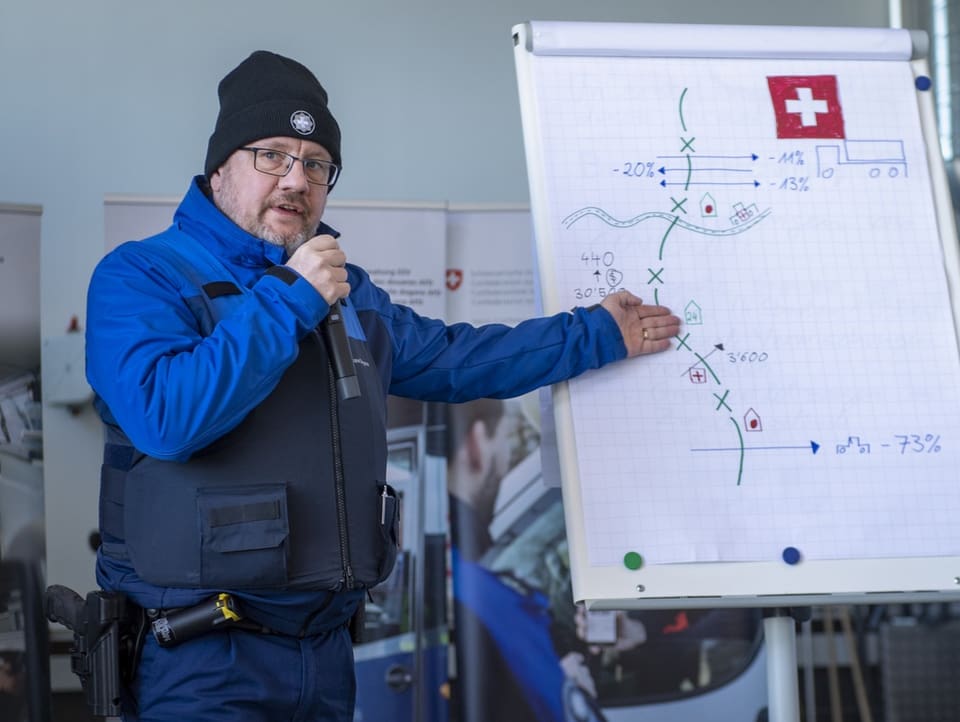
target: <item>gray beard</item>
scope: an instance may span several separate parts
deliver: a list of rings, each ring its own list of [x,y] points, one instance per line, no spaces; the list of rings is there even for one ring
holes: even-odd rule
[[[257,237],[273,245],[284,247],[288,257],[292,256],[294,252],[308,240],[310,236],[304,230],[291,237],[281,236],[272,232],[267,226],[259,226],[254,233]]]
[[[312,235],[307,229],[303,230],[290,237],[277,234],[264,224],[257,223],[254,219],[248,226],[244,224],[236,198],[233,175],[226,172],[223,177],[223,184],[219,199],[214,198],[215,205],[229,218],[236,224],[252,235],[268,243],[285,248],[288,259],[294,251],[306,242]]]

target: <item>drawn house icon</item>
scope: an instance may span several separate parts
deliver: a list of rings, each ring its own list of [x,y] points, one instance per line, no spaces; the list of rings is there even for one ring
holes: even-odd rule
[[[686,305],[684,315],[686,325],[701,325],[703,322],[701,309],[695,301],[691,301]]]
[[[744,416],[744,426],[747,431],[756,432],[762,431],[762,424],[759,416],[754,409],[750,408]]]
[[[718,213],[716,203],[712,196],[707,192],[700,201],[701,215],[704,217],[717,217]]]

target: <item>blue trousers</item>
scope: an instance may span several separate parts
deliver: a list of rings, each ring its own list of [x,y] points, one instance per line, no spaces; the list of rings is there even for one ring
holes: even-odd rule
[[[168,649],[159,646],[151,633],[147,634],[140,664],[131,688],[123,701],[123,722],[183,722],[195,720],[206,722],[352,722],[356,690],[352,645],[346,625],[328,632],[301,639],[239,630],[217,630]]]

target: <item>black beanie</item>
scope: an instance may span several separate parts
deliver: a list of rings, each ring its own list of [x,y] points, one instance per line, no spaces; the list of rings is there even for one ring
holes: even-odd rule
[[[330,153],[334,163],[341,165],[339,126],[327,107],[327,93],[311,71],[297,61],[266,51],[256,51],[223,78],[218,87],[220,109],[215,128],[209,140],[204,170],[208,179],[233,152],[251,142],[268,137],[281,136],[313,141],[323,146]]]

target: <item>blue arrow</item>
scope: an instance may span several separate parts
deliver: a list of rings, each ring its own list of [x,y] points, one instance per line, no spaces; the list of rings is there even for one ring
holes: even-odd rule
[[[805,449],[810,448],[815,455],[821,446],[816,442],[812,440],[808,446],[745,446],[741,449],[740,447],[697,448],[689,449],[694,452],[715,451],[750,451],[773,450],[784,450]]]
[[[711,155],[697,154],[693,157],[699,158],[718,159],[751,159],[755,161],[758,159],[758,154],[752,153],[749,155]],[[657,158],[664,159],[683,159],[687,157],[686,155],[658,155]]]
[[[693,186],[750,186],[757,187],[761,184],[757,181],[749,182],[726,182],[704,181],[699,182],[695,181],[685,182],[672,182],[668,183],[665,179],[659,184],[664,187],[668,185],[675,186],[682,186],[686,187]]]

